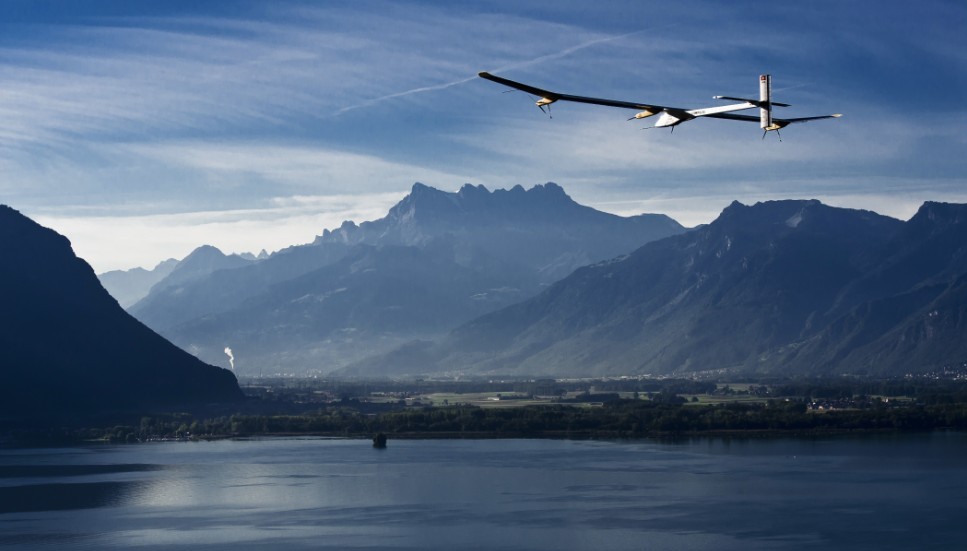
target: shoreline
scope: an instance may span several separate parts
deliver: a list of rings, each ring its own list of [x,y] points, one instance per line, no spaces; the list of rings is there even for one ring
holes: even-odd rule
[[[938,432],[967,434],[967,430],[953,427],[937,427],[928,429],[897,429],[891,428],[863,429],[771,430],[717,430],[674,432],[658,432],[633,435],[610,431],[547,431],[540,433],[480,432],[449,432],[413,431],[386,435],[388,443],[397,440],[571,440],[580,441],[589,440],[612,441],[677,441],[697,438],[730,440],[807,439],[861,436],[897,436]],[[253,433],[219,434],[183,437],[155,437],[134,441],[120,441],[103,438],[87,439],[30,439],[18,441],[0,440],[0,449],[20,449],[98,445],[135,445],[178,442],[183,443],[215,442],[229,440],[290,439],[373,440],[373,434],[340,434],[321,432],[281,432],[277,433]]]

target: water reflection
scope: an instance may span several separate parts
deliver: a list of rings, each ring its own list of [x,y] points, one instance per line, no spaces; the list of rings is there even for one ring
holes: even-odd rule
[[[108,481],[104,482],[76,483],[33,484],[0,488],[0,514],[28,512],[85,509],[117,506],[124,503],[133,495],[137,493],[141,482]]]
[[[137,478],[125,480],[124,475],[131,473],[145,473],[163,470],[164,466],[153,464],[33,464],[0,464],[0,514],[30,512],[87,509],[118,506],[129,502],[142,491],[146,482]]]
[[[189,547],[196,549],[322,548],[421,549],[637,549],[644,548],[708,549],[798,549],[808,546],[872,548],[916,543],[917,535],[928,531],[938,544],[960,542],[957,519],[967,514],[967,465],[962,464],[967,438],[934,435],[880,440],[796,441],[732,441],[698,440],[682,444],[549,441],[412,441],[391,443],[390,448],[376,453],[368,441],[278,440],[125,446],[0,454],[0,548],[112,549]],[[902,526],[904,533],[885,532]]]

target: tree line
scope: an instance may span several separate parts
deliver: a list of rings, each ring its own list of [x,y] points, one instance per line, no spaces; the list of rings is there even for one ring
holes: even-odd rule
[[[913,431],[943,428],[967,430],[967,403],[911,405],[899,408],[883,406],[860,410],[847,410],[818,413],[807,411],[805,403],[798,401],[772,401],[763,404],[735,403],[701,406],[634,400],[615,400],[598,407],[578,407],[563,405],[487,408],[471,406],[424,407],[369,415],[350,408],[326,408],[298,415],[253,415],[239,414],[208,419],[192,419],[183,415],[168,415],[144,418],[139,426],[123,425],[100,429],[87,429],[86,437],[119,442],[132,442],[164,438],[196,439],[278,435],[314,435],[344,437],[369,437],[381,433],[391,438],[517,438],[521,437],[606,438],[636,438],[681,435],[722,434],[816,434],[855,431]]]

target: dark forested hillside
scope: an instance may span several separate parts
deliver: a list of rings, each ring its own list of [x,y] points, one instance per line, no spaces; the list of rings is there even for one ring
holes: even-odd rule
[[[0,206],[0,369],[4,382],[4,396],[0,403],[0,416],[63,414],[78,415],[92,412],[235,400],[242,398],[233,373],[203,363],[170,343],[127,314],[103,288],[88,264],[75,256],[67,238],[41,226],[7,206]]]

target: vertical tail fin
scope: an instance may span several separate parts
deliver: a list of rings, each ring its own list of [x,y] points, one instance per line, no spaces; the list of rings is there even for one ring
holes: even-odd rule
[[[763,129],[769,129],[772,125],[772,116],[771,111],[772,107],[771,98],[771,75],[764,74],[760,76],[760,100],[762,104],[760,108],[760,127]]]

